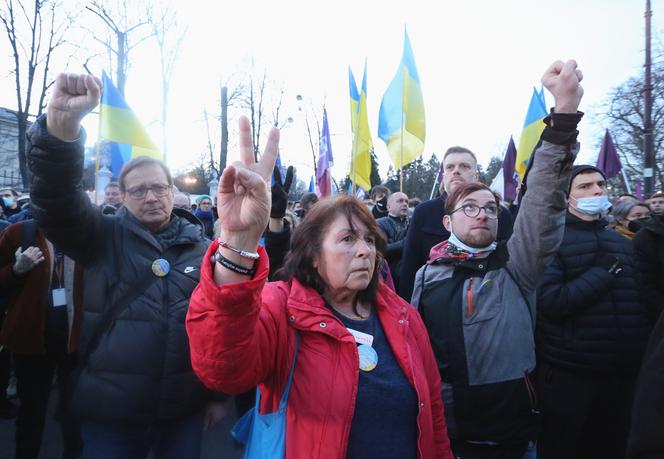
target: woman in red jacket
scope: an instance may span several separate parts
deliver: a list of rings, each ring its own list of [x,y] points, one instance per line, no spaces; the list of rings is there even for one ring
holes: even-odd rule
[[[261,414],[275,411],[287,381],[296,347],[296,332],[300,337],[286,420],[286,458],[452,458],[444,419],[439,374],[425,328],[416,311],[382,283],[375,268],[377,257],[385,244],[371,214],[359,200],[346,196],[323,200],[314,206],[293,234],[291,250],[284,263],[285,282],[265,283],[269,268],[266,253],[258,243],[270,215],[270,188],[267,184],[273,170],[278,143],[278,131],[273,128],[261,161],[255,164],[248,119],[240,119],[241,161],[227,168],[221,177],[218,196],[221,237],[211,245],[201,268],[201,280],[192,297],[186,322],[194,370],[209,388],[236,395],[258,385],[261,392]]]

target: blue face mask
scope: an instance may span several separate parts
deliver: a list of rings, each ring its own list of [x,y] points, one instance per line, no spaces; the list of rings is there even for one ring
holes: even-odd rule
[[[6,207],[11,207],[15,204],[15,200],[13,198],[9,197],[3,197],[3,202]]]
[[[608,196],[604,195],[603,196],[599,196],[580,198],[576,199],[577,203],[574,207],[579,211],[587,215],[595,217],[603,214],[607,212],[612,206],[609,201]]]
[[[471,247],[464,243],[457,237],[452,228],[450,228],[451,230],[448,242],[458,248],[470,253],[474,255],[485,252],[491,252],[495,250],[498,244],[494,241],[485,247]]]

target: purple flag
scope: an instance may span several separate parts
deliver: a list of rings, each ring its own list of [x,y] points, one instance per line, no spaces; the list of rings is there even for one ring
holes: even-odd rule
[[[516,148],[512,137],[510,135],[510,138],[505,155],[503,163],[503,169],[504,189],[503,198],[507,201],[514,201],[516,198],[516,191],[518,184],[517,180],[518,176],[515,170],[516,152]]]
[[[643,191],[642,183],[640,179],[635,182],[635,194],[639,202],[643,202],[644,198]]]
[[[333,164],[333,160],[330,136],[329,127],[327,117],[326,109],[324,109],[323,122],[323,126],[321,134],[319,157],[317,163],[317,170],[316,181],[320,197],[326,197],[332,195],[331,176],[330,169]]]
[[[613,178],[619,173],[622,168],[622,166],[612,139],[608,130],[607,129],[603,140],[601,146],[599,155],[596,166],[599,169],[603,172],[607,179]]]

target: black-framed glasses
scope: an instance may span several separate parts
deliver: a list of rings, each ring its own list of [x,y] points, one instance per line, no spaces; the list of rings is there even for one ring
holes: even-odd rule
[[[498,207],[495,205],[479,206],[475,204],[465,204],[452,211],[452,213],[462,210],[467,217],[474,218],[478,216],[481,210],[484,210],[487,218],[494,219],[498,219]]]
[[[142,199],[146,197],[148,190],[152,192],[154,196],[159,197],[163,197],[167,195],[171,188],[171,185],[158,184],[154,184],[149,187],[143,186],[136,187],[131,189],[128,189],[127,192],[132,198],[138,199]]]

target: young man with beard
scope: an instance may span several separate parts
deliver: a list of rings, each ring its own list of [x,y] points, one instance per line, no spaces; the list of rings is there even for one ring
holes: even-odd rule
[[[542,83],[555,97],[555,107],[547,119],[540,145],[533,156],[525,193],[512,235],[506,243],[496,243],[500,200],[486,185],[477,182],[460,184],[447,196],[442,224],[450,234],[449,239],[433,247],[427,263],[418,271],[411,303],[417,306],[428,330],[443,382],[443,398],[448,429],[455,457],[462,459],[522,459],[530,441],[536,438],[537,405],[532,378],[535,367],[534,330],[534,308],[535,290],[546,267],[550,263],[563,236],[566,193],[573,162],[578,148],[576,127],[583,114],[577,111],[583,92],[580,82],[583,76],[574,61],[557,61],[543,74]]]
[[[477,161],[473,152],[466,148],[458,146],[449,148],[444,155],[442,164],[443,170],[441,196],[420,204],[414,210],[403,246],[403,252],[400,269],[398,274],[399,282],[398,294],[408,301],[412,295],[416,272],[428,259],[430,249],[437,244],[448,239],[450,234],[441,223],[445,211],[444,204],[447,197],[460,185],[478,180]],[[512,216],[508,210],[501,207],[499,212],[497,237],[499,241],[507,240],[512,231]]]

